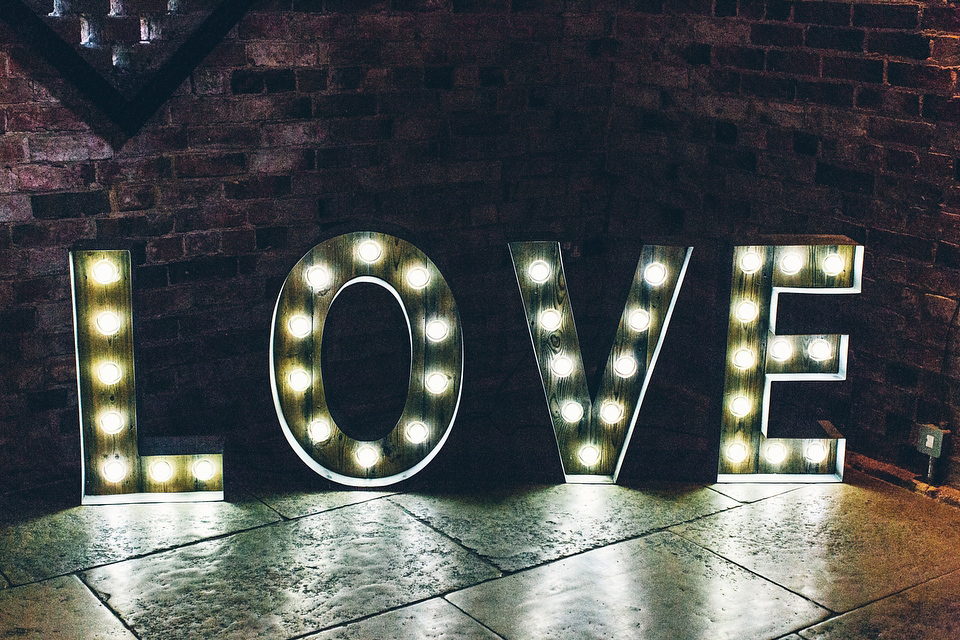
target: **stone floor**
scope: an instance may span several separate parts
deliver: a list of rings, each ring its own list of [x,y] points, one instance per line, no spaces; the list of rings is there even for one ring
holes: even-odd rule
[[[54,638],[510,638],[694,638],[743,640],[753,638],[960,638],[960,511],[851,471],[843,485],[596,486],[564,485],[448,492],[283,491],[251,481],[225,503],[78,507],[71,488],[54,485],[21,495],[7,495],[0,512],[0,637]]]

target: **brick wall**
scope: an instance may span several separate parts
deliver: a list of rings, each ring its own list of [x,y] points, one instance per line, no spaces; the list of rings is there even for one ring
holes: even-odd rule
[[[704,479],[715,471],[716,435],[710,421],[709,382],[698,378],[699,310],[715,293],[717,248],[745,233],[846,233],[868,246],[864,294],[850,300],[852,345],[850,382],[825,387],[823,406],[849,436],[851,449],[910,466],[920,465],[907,443],[913,421],[939,421],[945,414],[938,374],[947,330],[960,290],[960,241],[955,210],[960,111],[954,101],[959,16],[950,5],[626,0],[349,0],[274,0],[257,4],[139,133],[123,143],[105,141],[97,116],[5,27],[0,30],[0,482],[38,481],[36,470],[54,461],[58,474],[75,474],[79,455],[67,250],[78,242],[102,241],[132,248],[135,262],[140,422],[144,434],[216,433],[242,443],[278,435],[267,378],[267,339],[273,305],[285,274],[312,245],[332,233],[369,226],[401,234],[422,247],[443,270],[462,308],[468,365],[462,410],[447,448],[427,472],[442,476],[473,470],[477,476],[519,472],[524,479],[558,480],[552,437],[506,246],[511,239],[562,239],[588,370],[601,363],[625,287],[644,237],[670,234],[698,248],[641,421],[657,428],[639,431],[627,460],[636,476],[658,469]]]

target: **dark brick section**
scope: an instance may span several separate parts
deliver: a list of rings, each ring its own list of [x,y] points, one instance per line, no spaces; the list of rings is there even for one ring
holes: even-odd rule
[[[825,27],[808,27],[806,34],[805,42],[808,47],[824,49],[830,49],[853,52],[862,52],[864,43],[865,32],[857,29],[848,29]]]
[[[875,32],[870,34],[867,44],[867,52],[923,60],[929,57],[931,53],[930,38],[916,34],[889,32]]]
[[[855,193],[870,194],[874,187],[874,176],[866,172],[848,168],[844,168],[823,163],[817,163],[815,180],[816,184],[838,188],[843,191]]]
[[[110,211],[110,204],[108,194],[102,191],[95,192],[73,193],[62,193],[43,195],[34,195],[30,197],[34,217],[38,219],[47,220],[90,216]]]

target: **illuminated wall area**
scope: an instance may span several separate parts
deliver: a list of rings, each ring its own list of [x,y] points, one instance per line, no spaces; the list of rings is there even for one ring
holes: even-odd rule
[[[572,307],[565,280],[559,244],[550,242],[520,242],[509,245],[526,315],[527,322],[556,439],[565,478],[569,482],[616,483],[637,418],[688,264],[692,247],[644,246],[617,329],[596,398],[590,398]]]
[[[825,244],[809,245],[786,244],[739,246],[734,249],[720,442],[719,482],[777,481],[804,482],[837,481],[842,479],[845,440],[826,421],[819,423],[826,431],[822,437],[786,438],[768,436],[771,382],[778,381],[842,380],[846,378],[848,343],[847,335],[779,335],[776,330],[778,297],[782,293],[824,294],[860,293],[864,249],[845,238],[826,238]]]
[[[459,406],[463,368],[463,348],[459,314],[450,288],[435,264],[420,250],[404,240],[382,233],[358,232],[331,238],[312,249],[296,264],[284,282],[275,310],[271,331],[270,374],[275,407],[286,438],[301,459],[320,475],[343,484],[355,486],[384,486],[414,475],[431,461],[446,441]],[[328,408],[321,368],[322,332],[331,304],[346,287],[363,282],[377,284],[391,293],[401,305],[406,319],[411,352],[411,365],[406,402],[396,426],[384,438],[362,442],[346,434],[337,425]]]
[[[82,504],[144,502],[223,500],[222,453],[212,451],[184,454],[179,442],[155,442],[151,455],[140,455],[137,431],[131,269],[130,252],[122,250],[105,251],[75,251],[70,253],[82,454]]]

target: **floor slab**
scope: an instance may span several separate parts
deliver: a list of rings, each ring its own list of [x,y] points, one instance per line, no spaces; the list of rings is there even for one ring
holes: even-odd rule
[[[279,516],[258,501],[249,498],[235,503],[222,502],[77,506],[39,515],[32,514],[22,521],[0,526],[0,567],[14,584],[21,584],[97,566],[204,539],[254,527],[279,520]]]
[[[667,531],[608,546],[447,595],[448,600],[504,638],[520,640],[530,638],[672,638],[722,640],[741,640],[749,638],[775,638],[823,619],[828,612],[803,598],[793,594]]]
[[[777,484],[755,483],[718,483],[709,486],[713,490],[742,503],[751,503],[761,500],[806,486],[801,484]]]
[[[847,611],[960,567],[960,511],[858,474],[849,474],[850,484],[812,485],[672,528],[674,532],[836,612]]]
[[[192,637],[240,638],[261,637],[289,637],[316,631],[438,595],[499,576],[498,570],[419,522],[387,500],[374,500],[327,512],[88,571],[83,577],[138,634],[145,638]]]
[[[954,572],[870,604],[800,632],[801,636],[809,640],[859,640],[865,638],[881,640],[915,640],[960,638],[960,572]]]
[[[444,495],[404,494],[389,498],[440,531],[452,537],[506,571],[515,571],[733,507],[739,503],[702,487],[677,487],[670,489],[635,489],[614,485],[564,485],[492,491],[470,495]]]
[[[22,638],[42,640],[93,638],[108,640],[132,639],[136,638],[90,591],[76,576],[65,576],[46,581],[0,591],[0,638]]]
[[[442,598],[436,598],[306,637],[312,640],[368,640],[372,638],[415,638],[419,640],[499,640],[498,636],[484,627]]]

